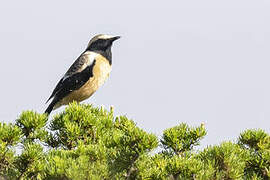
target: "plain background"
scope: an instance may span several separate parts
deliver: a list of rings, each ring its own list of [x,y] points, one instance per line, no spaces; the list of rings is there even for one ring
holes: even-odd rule
[[[209,133],[202,142],[202,147],[228,140],[236,140],[239,133],[248,128],[261,128],[269,132],[270,118],[270,87],[269,83],[270,71],[270,53],[270,2],[265,0],[197,0],[159,1],[155,0],[147,1],[143,0],[129,1],[74,1],[54,0],[38,1],[34,0],[14,1],[0,1],[0,80],[1,84],[0,105],[0,121],[5,122],[13,122],[23,110],[34,110],[41,113],[47,106],[45,102],[58,81],[73,62],[85,48],[91,37],[99,33],[103,33],[123,36],[113,47],[113,70],[108,82],[89,99],[84,103],[92,103],[97,106],[103,105],[108,109],[112,104],[115,108],[116,115],[124,114],[135,121],[139,127],[156,134],[160,137],[164,129],[177,125],[182,122],[186,122],[191,125],[200,125],[203,121]],[[55,112],[61,112],[62,108]]]

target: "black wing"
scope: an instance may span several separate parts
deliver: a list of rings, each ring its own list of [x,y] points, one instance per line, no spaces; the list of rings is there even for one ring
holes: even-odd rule
[[[54,96],[55,96],[56,92],[61,89],[63,84],[63,79],[65,78],[62,78],[58,83],[55,88],[51,95],[47,100],[46,103]]]
[[[47,109],[46,108],[45,113],[50,114],[54,107],[56,103],[73,91],[78,89],[84,85],[93,75],[93,67],[95,63],[95,60],[91,65],[86,67],[83,71],[76,73],[66,78],[61,80],[58,84],[56,88],[57,90],[54,91],[54,97],[52,101],[49,105]]]
[[[68,87],[65,86],[68,86],[70,83],[73,84],[72,86],[79,86],[81,83],[79,82],[75,85],[76,83],[76,79],[74,78],[79,78],[77,77],[81,75],[77,75],[75,74],[79,74],[82,72],[87,68],[88,68],[87,65],[85,68],[85,64],[86,65],[88,60],[87,57],[82,54],[82,55],[77,58],[77,59],[71,66],[65,74],[63,78],[59,81],[52,93],[51,95],[46,102],[46,103],[60,91]],[[90,66],[94,64],[94,61],[93,63],[88,66]],[[90,69],[91,71],[92,73],[92,69]],[[72,87],[71,87],[71,91],[72,91]],[[81,74],[84,75],[84,73]],[[78,81],[80,80],[78,79],[77,79]]]

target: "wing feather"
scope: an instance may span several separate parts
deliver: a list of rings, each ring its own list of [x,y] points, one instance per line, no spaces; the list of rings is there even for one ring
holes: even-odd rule
[[[51,95],[46,102],[46,103],[52,98],[58,94],[58,97],[61,93],[61,99],[74,90],[78,89],[92,76],[92,72],[93,66],[95,62],[96,53],[92,53],[86,52],[77,58],[77,59],[71,66],[65,74],[57,84]]]

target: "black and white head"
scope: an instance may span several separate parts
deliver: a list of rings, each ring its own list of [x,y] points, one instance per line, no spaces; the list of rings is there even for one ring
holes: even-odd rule
[[[90,41],[87,46],[86,51],[92,51],[102,55],[103,56],[108,60],[111,65],[112,63],[112,57],[111,48],[114,41],[120,38],[120,36],[114,36],[102,34],[101,34],[94,36]]]
[[[102,34],[100,34],[95,36],[90,40],[89,44],[88,42],[87,50],[94,51],[107,51],[108,49],[110,50],[112,45],[114,41],[120,38],[120,36],[114,36]]]

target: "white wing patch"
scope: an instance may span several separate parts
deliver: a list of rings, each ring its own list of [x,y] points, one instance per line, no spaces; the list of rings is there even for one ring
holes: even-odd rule
[[[92,64],[94,61],[96,57],[97,56],[100,54],[93,52],[86,52],[85,55],[87,56],[87,60],[88,60],[86,65],[83,69],[88,66]]]
[[[94,61],[96,57],[97,55],[98,57],[98,54],[94,52],[85,52],[83,55],[83,57],[87,59],[87,62],[84,64],[82,66],[79,72],[83,71],[86,67],[91,65]],[[64,74],[63,78],[62,76],[62,81],[63,81],[69,77],[73,75]]]

